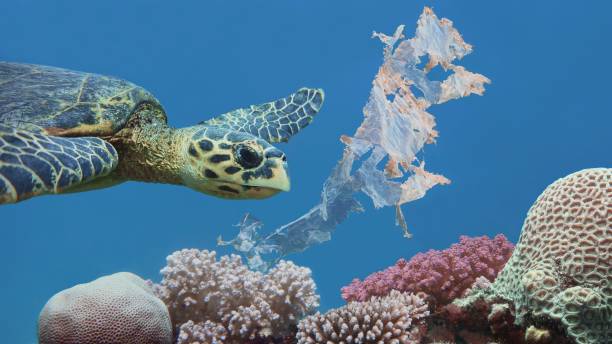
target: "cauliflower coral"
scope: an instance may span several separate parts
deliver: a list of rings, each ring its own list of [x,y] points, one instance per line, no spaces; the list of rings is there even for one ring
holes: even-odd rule
[[[300,321],[296,337],[299,344],[329,343],[327,344],[342,343],[415,344],[419,343],[426,330],[424,320],[429,314],[427,304],[417,295],[392,291],[388,296],[372,298],[368,301],[360,302],[351,302],[340,308],[332,310],[324,314],[317,313]]]
[[[177,343],[237,343],[264,337],[281,337],[287,335],[303,316],[313,313],[319,305],[319,297],[316,293],[316,286],[311,277],[310,269],[298,266],[288,261],[281,261],[266,274],[249,270],[237,255],[223,256],[217,261],[215,251],[185,249],[174,253],[167,258],[167,266],[160,271],[163,277],[161,284],[153,286],[155,291],[168,307],[173,324],[178,337]]]

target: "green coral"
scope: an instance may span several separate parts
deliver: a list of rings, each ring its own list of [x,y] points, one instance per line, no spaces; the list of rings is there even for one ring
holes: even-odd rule
[[[528,212],[519,241],[512,256],[491,287],[491,292],[499,297],[512,301],[516,310],[516,322],[520,325],[527,326],[533,323],[559,322],[573,341],[580,344],[601,344],[612,338],[612,232],[612,168],[598,168],[579,171],[553,183],[541,194]]]

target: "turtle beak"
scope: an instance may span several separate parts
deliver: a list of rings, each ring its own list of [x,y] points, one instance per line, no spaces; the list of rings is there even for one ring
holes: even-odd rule
[[[277,189],[282,191],[289,192],[290,190],[290,180],[288,174],[288,168],[287,163],[283,162],[280,169],[279,170],[277,180],[278,184]]]
[[[270,168],[271,172],[271,178],[261,178],[251,183],[251,186],[255,186],[260,187],[286,192],[290,191],[290,180],[288,174],[288,168],[286,162],[276,158],[273,160],[277,160],[275,166]]]

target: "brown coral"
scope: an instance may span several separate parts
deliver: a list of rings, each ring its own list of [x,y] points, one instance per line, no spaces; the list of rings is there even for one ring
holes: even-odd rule
[[[130,273],[124,272],[102,277],[89,283],[78,285],[54,295],[47,303],[40,314],[38,327],[39,335],[39,343],[44,344],[84,343],[91,344],[118,343],[147,344],[170,344],[172,339],[172,329],[168,312],[164,304],[154,296],[151,290],[142,279]]]
[[[302,320],[298,325],[298,331],[296,336],[298,344],[317,343],[347,343],[414,344],[419,343],[425,331],[424,319],[429,313],[427,304],[419,297],[413,294],[403,293],[393,290],[388,296],[382,297],[373,296],[369,301],[359,302],[351,302],[340,308],[332,310],[324,314],[317,313]]]
[[[512,256],[492,286],[495,293],[514,302],[518,323],[531,322],[540,322],[551,319],[560,321],[569,335],[578,343],[603,343],[612,336],[612,168],[599,168],[579,171],[554,182],[541,194],[528,212],[519,241]]]

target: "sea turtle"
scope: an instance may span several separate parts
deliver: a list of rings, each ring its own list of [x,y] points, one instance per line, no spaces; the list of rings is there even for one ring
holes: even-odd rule
[[[173,128],[167,125],[166,113],[156,98],[143,88],[118,78],[37,65],[0,62],[0,204],[18,202],[37,195],[84,191],[110,186],[129,180],[186,185],[195,190],[220,197],[233,199],[264,198],[290,189],[285,154],[269,142],[284,142],[309,124],[322,105],[324,98],[323,90],[302,88],[289,96],[275,101],[235,110],[186,128]]]

